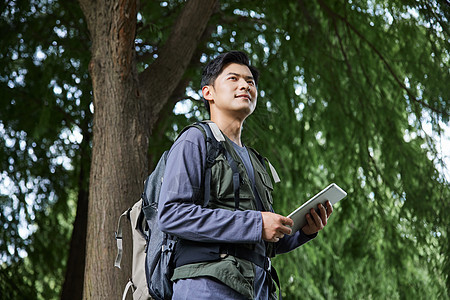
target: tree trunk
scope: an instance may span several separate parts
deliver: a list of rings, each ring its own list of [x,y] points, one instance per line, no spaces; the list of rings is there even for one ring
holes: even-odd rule
[[[114,261],[117,250],[114,237],[118,216],[139,197],[145,166],[147,165],[145,151],[147,147],[147,140],[143,134],[144,126],[142,122],[139,96],[137,92],[137,72],[135,66],[134,40],[136,27],[137,5],[136,0],[126,0],[122,1],[79,1],[87,18],[92,41],[90,72],[93,84],[94,108],[93,143],[89,195],[85,278],[83,299],[116,299],[121,293],[131,273],[131,268],[126,266],[121,270],[114,268]],[[131,249],[125,247],[124,260]]]
[[[86,251],[86,239],[88,212],[88,208],[89,190],[88,183],[90,155],[90,149],[91,135],[88,128],[89,118],[86,118],[82,127],[83,140],[80,146],[80,159],[78,163],[80,167],[78,179],[78,193],[76,217],[74,221],[69,253],[66,270],[65,278],[61,294],[61,300],[81,300],[83,295],[84,276]]]
[[[188,1],[176,22],[171,34],[154,65],[154,73],[146,72],[140,83],[141,89],[139,89],[134,50],[134,42],[136,25],[137,5],[135,0],[98,1],[78,0],[86,17],[92,41],[90,71],[93,84],[94,108],[93,145],[90,177],[86,261],[83,299],[117,299],[131,274],[130,259],[131,242],[124,241],[123,270],[112,267],[117,250],[114,234],[120,214],[138,200],[148,165],[146,155],[151,125],[155,122],[160,111],[181,79],[215,6],[216,1]]]
[[[81,189],[78,193],[77,209],[76,216],[73,226],[72,236],[70,246],[70,250],[67,265],[65,278],[61,294],[61,300],[81,300],[82,296],[84,279],[84,273],[86,246],[87,215],[88,207],[88,197],[89,193],[87,189]]]

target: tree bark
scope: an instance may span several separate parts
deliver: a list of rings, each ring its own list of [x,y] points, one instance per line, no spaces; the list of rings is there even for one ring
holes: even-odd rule
[[[147,170],[148,137],[160,111],[181,79],[211,15],[216,1],[188,1],[174,25],[172,32],[155,63],[144,74],[138,81],[135,59],[134,42],[136,26],[137,4],[135,0],[96,1],[86,0],[78,0],[85,15],[92,40],[90,71],[93,84],[94,110],[92,159],[90,174],[86,260],[83,299],[115,299],[120,295],[131,273],[130,261],[131,243],[124,242],[123,270],[115,269],[113,265],[117,250],[114,233],[119,215],[138,200]]]
[[[94,112],[92,157],[90,177],[85,275],[83,299],[115,299],[120,295],[131,273],[131,268],[126,266],[122,271],[113,267],[114,259],[117,252],[114,236],[118,217],[139,195],[146,162],[145,150],[147,145],[141,120],[141,105],[137,91],[137,73],[134,60],[134,45],[137,11],[137,4],[135,0],[104,1],[89,1],[79,1],[86,16],[92,42],[90,72],[93,84]],[[129,248],[125,248],[124,260],[129,256]]]

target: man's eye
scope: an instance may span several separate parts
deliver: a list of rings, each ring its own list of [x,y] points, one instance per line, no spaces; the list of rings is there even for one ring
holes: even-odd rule
[[[250,85],[254,85],[255,84],[254,81],[248,81],[246,82]]]

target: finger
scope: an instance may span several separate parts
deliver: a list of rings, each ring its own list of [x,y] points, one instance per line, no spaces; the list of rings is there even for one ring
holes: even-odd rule
[[[281,239],[284,235],[285,234],[291,234],[292,230],[290,227],[283,226],[281,227],[277,230],[281,235],[282,233]]]
[[[291,218],[283,217],[282,216],[281,221],[283,224],[284,225],[293,226],[294,223],[292,219]]]
[[[319,209],[319,213],[320,213],[319,215],[322,220],[322,223],[326,224],[327,220],[327,210],[326,210],[324,205],[322,204],[320,204],[318,205]]]
[[[311,214],[313,217],[314,221],[316,225],[316,227],[321,228],[323,227],[321,218],[319,216],[315,210],[313,209],[311,209]]]
[[[326,202],[327,208],[327,217],[329,217],[333,211],[333,208],[330,201],[328,201]]]
[[[317,225],[316,225],[314,220],[312,216],[310,215],[312,214],[307,214],[306,217],[308,225],[309,226],[312,228],[317,228]]]
[[[324,205],[320,204],[318,205],[321,219],[323,225],[326,225],[327,223],[327,213]]]

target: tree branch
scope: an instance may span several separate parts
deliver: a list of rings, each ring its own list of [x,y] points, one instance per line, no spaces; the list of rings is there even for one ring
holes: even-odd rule
[[[141,92],[142,101],[146,104],[145,114],[147,114],[146,119],[150,121],[147,127],[150,131],[156,121],[156,117],[163,107],[167,102],[179,83],[195,51],[211,16],[217,5],[217,0],[211,1],[192,0],[187,2],[175,23],[170,36],[160,51],[160,55],[150,67],[140,74],[139,79],[139,89]]]
[[[347,66],[349,76],[351,77],[352,69],[351,65],[348,59],[347,55],[343,46],[342,40],[339,34],[335,20],[333,18],[333,25],[335,32],[336,36],[337,36],[341,52],[343,56]]]
[[[319,4],[333,19],[337,18],[343,22],[374,51],[391,74],[399,86],[406,91],[410,99],[417,103],[418,103],[436,113],[444,116],[448,116],[448,113],[439,110],[431,106],[423,101],[416,98],[414,94],[410,91],[400,79],[385,58],[377,48],[360,32],[344,17],[335,12],[322,1],[324,0],[318,0]]]
[[[305,17],[311,28],[312,27],[318,27],[318,23],[316,19],[312,17],[304,2],[304,0],[298,0],[298,4],[300,8],[300,9]]]
[[[426,2],[428,1],[421,1],[421,2],[424,6],[428,8],[428,9],[434,17],[436,20],[440,25],[443,31],[444,32],[449,36],[450,34],[448,30],[448,24],[443,24],[442,20],[437,15],[434,11],[432,7]],[[450,3],[447,3],[447,5],[450,5]]]

